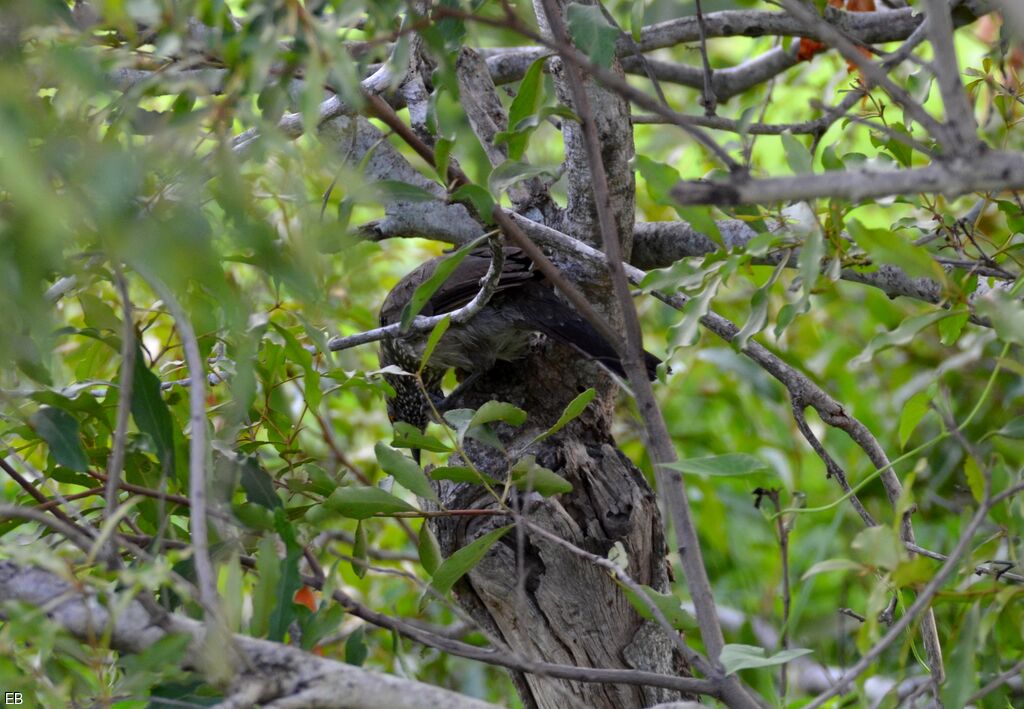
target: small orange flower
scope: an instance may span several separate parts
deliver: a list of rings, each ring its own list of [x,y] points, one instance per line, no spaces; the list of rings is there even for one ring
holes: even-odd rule
[[[316,612],[317,608],[316,600],[313,590],[306,586],[304,586],[297,590],[294,596],[294,602],[305,606],[312,612]]]
[[[875,0],[828,0],[828,6],[838,9],[844,9],[850,12],[872,12],[876,10]],[[797,54],[798,61],[807,61],[828,48],[825,45],[815,40],[801,37]],[[863,47],[858,50],[869,58],[872,54]],[[848,69],[851,71],[855,69],[855,64],[848,62]]]

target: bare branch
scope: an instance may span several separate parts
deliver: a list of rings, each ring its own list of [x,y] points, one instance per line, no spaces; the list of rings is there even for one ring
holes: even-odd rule
[[[122,302],[122,315],[123,321],[117,414],[110,455],[108,459],[106,489],[106,514],[108,518],[114,514],[117,508],[120,477],[124,464],[128,422],[131,410],[136,352],[135,328],[133,320],[133,308],[130,298],[127,284],[120,264],[114,262],[114,281]]]
[[[926,26],[934,54],[933,64],[935,77],[942,96],[947,118],[947,124],[959,140],[953,145],[948,146],[953,152],[974,153],[979,142],[977,134],[978,128],[973,108],[970,104],[960,76],[960,72],[953,40],[953,25],[947,0],[925,0],[925,5],[927,18]]]
[[[494,705],[436,687],[326,659],[290,646],[235,634],[231,639],[244,656],[239,675],[233,679],[228,701],[248,695],[253,700],[239,706],[251,706],[255,703],[275,702],[279,706],[334,706],[342,696],[346,707],[373,709],[384,706],[400,709],[418,709],[425,705],[461,709],[494,709]],[[113,612],[94,594],[84,591],[47,571],[4,561],[0,563],[0,601],[18,600],[46,609],[48,615],[86,643],[109,632],[112,648],[129,653],[140,653],[168,634],[181,633],[193,638],[185,659],[185,666],[201,670],[206,663],[202,647],[208,630],[203,623],[177,614],[164,615],[162,624],[156,625],[139,602],[134,601]],[[239,687],[244,687],[244,694],[235,694]]]
[[[935,162],[925,167],[901,170],[883,171],[869,169],[826,172],[778,178],[752,179],[738,176],[725,182],[683,181],[671,190],[673,198],[683,205],[705,204],[722,205],[760,204],[808,200],[826,197],[850,200],[856,202],[895,195],[938,193],[952,198],[972,192],[1000,191],[1024,188],[1024,155],[1008,152],[989,152],[983,159],[973,158],[969,160],[955,158]]]
[[[162,280],[146,267],[133,263],[132,267],[144,278],[162,300],[173,318],[184,350],[191,381],[189,386],[190,418],[189,471],[189,490],[191,535],[198,588],[201,602],[205,611],[213,616],[212,620],[219,625],[223,624],[215,573],[211,562],[208,537],[207,467],[210,454],[207,441],[206,396],[206,380],[203,361],[196,336],[190,320],[175,296]]]

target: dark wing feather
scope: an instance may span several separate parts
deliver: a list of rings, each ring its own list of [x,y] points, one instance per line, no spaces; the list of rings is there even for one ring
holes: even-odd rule
[[[468,304],[480,289],[480,283],[486,274],[491,262],[491,251],[485,247],[470,252],[436,291],[421,311],[422,315],[430,316],[450,312]],[[383,326],[400,320],[402,310],[411,299],[417,287],[427,280],[445,257],[441,256],[424,263],[405,277],[389,294],[382,307],[380,317]],[[540,276],[532,270],[532,262],[517,247],[504,247],[505,261],[496,292],[513,289]]]
[[[467,305],[479,292],[482,280],[486,275],[491,263],[491,251],[485,247],[470,252],[430,299],[424,309],[422,314],[431,315],[447,313]],[[532,269],[532,262],[516,247],[504,247],[505,260],[496,291],[500,292],[516,288],[538,277]]]

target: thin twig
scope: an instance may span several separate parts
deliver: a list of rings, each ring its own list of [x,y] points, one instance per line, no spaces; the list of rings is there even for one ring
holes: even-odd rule
[[[903,633],[929,605],[941,587],[957,568],[961,559],[967,551],[977,530],[985,521],[989,512],[1000,503],[1024,490],[1024,483],[1018,483],[995,496],[986,499],[967,525],[961,534],[960,540],[943,565],[935,575],[919,592],[914,602],[900,619],[893,624],[883,637],[879,640],[864,654],[860,660],[848,669],[829,690],[820,694],[810,703],[806,705],[807,709],[819,709],[830,699],[845,691],[846,687],[870,667],[881,654],[900,638]]]
[[[704,82],[703,91],[703,103],[706,115],[710,117],[716,115],[717,101],[713,86],[713,77],[707,51],[707,29],[704,16],[702,11],[701,0],[695,0],[695,8],[700,37],[699,45],[702,62],[703,78]]]
[[[504,254],[496,237],[497,232],[489,232],[486,236],[493,243],[491,261],[478,291],[466,305],[452,311],[431,316],[416,316],[407,328],[403,328],[401,323],[395,323],[345,337],[333,338],[328,344],[330,351],[338,351],[396,336],[406,336],[431,330],[444,320],[449,318],[452,324],[461,324],[469,321],[483,309],[497,290],[503,269]]]
[[[124,466],[127,432],[132,400],[136,351],[136,342],[133,309],[126,280],[120,263],[113,260],[114,282],[121,298],[123,319],[118,399],[115,428],[113,436],[110,455],[107,462],[106,499],[106,514],[108,518],[114,514],[117,508],[120,485],[120,476]]]
[[[973,694],[967,700],[967,704],[974,704],[1001,686],[1007,683],[1024,672],[1024,660],[1021,660],[1009,669],[999,674]]]
[[[206,382],[203,361],[196,336],[190,320],[174,294],[161,279],[147,268],[133,263],[133,268],[145,279],[164,303],[174,320],[182,344],[191,381],[189,389],[190,428],[191,432],[189,452],[189,490],[191,538],[200,599],[204,609],[218,623],[222,622],[220,603],[208,540],[207,467],[208,457],[206,407]]]

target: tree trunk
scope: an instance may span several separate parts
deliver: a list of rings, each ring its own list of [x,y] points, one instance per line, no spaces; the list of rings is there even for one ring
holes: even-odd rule
[[[584,667],[629,668],[676,673],[682,668],[670,640],[656,624],[641,619],[608,572],[527,528],[508,533],[456,588],[456,598],[479,623],[524,657]],[[559,473],[573,484],[573,491],[549,499],[532,492],[516,494],[511,502],[533,523],[591,553],[606,556],[615,543],[621,543],[628,557],[627,573],[638,582],[663,591],[669,584],[666,548],[655,496],[640,471],[616,448],[608,427],[610,408],[607,398],[595,400],[580,418],[557,435],[526,452],[537,456],[538,463]],[[499,434],[508,452],[517,452],[534,436],[553,424],[577,391],[605,377],[565,347],[551,343],[540,343],[526,360],[497,368],[478,381],[458,404],[476,408],[491,399],[513,402],[530,412],[530,420],[522,428],[500,426]],[[567,696],[579,700],[571,705],[615,709],[646,706],[676,698],[666,690],[623,685],[591,684],[522,674],[514,679],[526,707],[565,708]],[[508,520],[491,517],[437,518],[434,528],[446,556]],[[461,509],[493,507],[493,501],[480,485],[443,483],[440,493],[445,506]],[[510,463],[503,453],[468,440],[467,452],[477,467],[500,478]]]
[[[455,405],[475,408],[492,399],[514,403],[530,413],[524,428],[498,427],[507,454],[470,442],[467,453],[477,467],[501,479],[510,466],[512,456],[535,455],[538,463],[560,474],[573,484],[573,492],[546,499],[535,493],[520,493],[512,501],[533,523],[591,553],[604,556],[619,542],[628,556],[627,571],[634,580],[664,592],[669,586],[667,550],[655,496],[641,472],[618,450],[609,430],[616,390],[608,376],[567,347],[539,339],[527,359],[497,367],[473,383]],[[684,668],[669,639],[658,625],[641,619],[608,572],[526,527],[507,534],[456,588],[457,599],[479,623],[524,657],[585,667],[628,668],[677,673]],[[629,163],[634,153],[628,102],[588,81],[587,91],[600,135],[616,224],[628,255],[633,230],[635,180]],[[678,698],[670,691],[632,686],[583,683],[531,675],[513,677],[525,706],[563,709],[571,697],[571,706],[617,709],[645,706]],[[567,119],[563,123],[568,201],[557,228],[600,249],[591,180],[578,124]],[[491,517],[438,518],[433,526],[446,556],[505,521]],[[553,424],[574,396],[594,385],[600,393],[584,414],[556,436],[524,451],[522,446]],[[585,274],[570,269],[566,272],[617,327],[619,322],[606,274]],[[491,507],[493,503],[479,485],[442,483],[441,500],[451,508]],[[560,101],[573,107],[558,60],[550,62]],[[542,5],[534,3],[542,28],[547,31]]]

